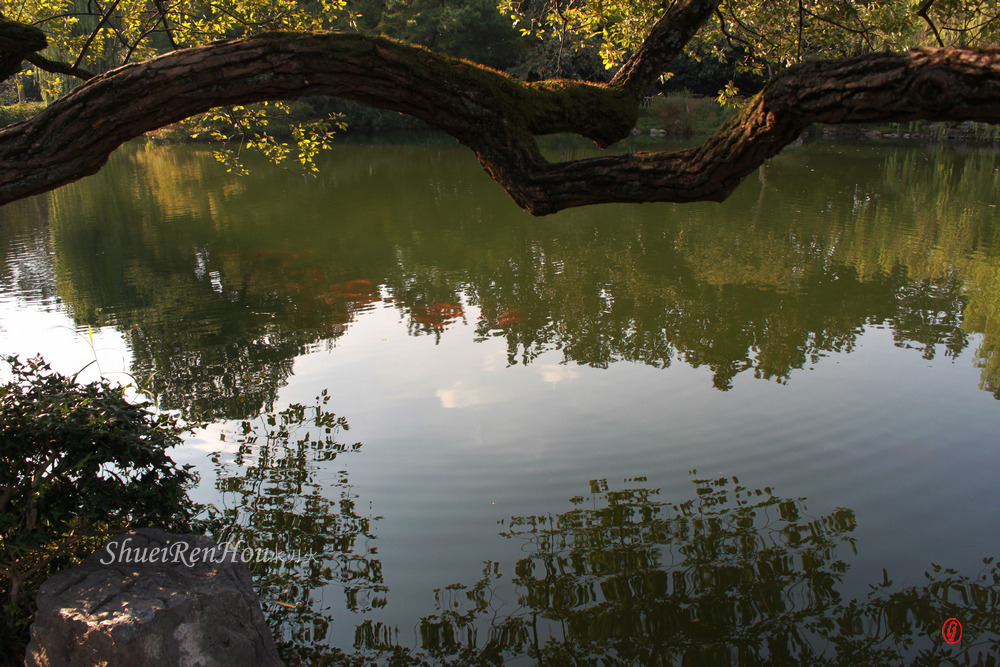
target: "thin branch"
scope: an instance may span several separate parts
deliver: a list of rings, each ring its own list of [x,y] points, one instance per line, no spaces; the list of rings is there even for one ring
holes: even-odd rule
[[[928,25],[931,29],[940,47],[944,47],[945,45],[935,25],[928,15],[928,11],[937,0],[924,0],[916,11],[916,15],[922,18]]]
[[[804,10],[812,17],[822,22],[828,23],[840,29],[857,35],[861,35],[871,52],[876,50],[869,38],[868,30],[865,28],[859,29],[855,28],[851,28],[829,18],[815,13],[808,9]]]
[[[67,63],[50,60],[37,54],[29,54],[24,59],[41,69],[50,72],[63,74],[76,77],[85,80],[93,78],[95,74],[85,69],[79,67],[71,66]]]
[[[798,28],[797,51],[797,62],[802,63],[802,50],[803,28],[803,14],[804,12],[802,0],[798,0]]]
[[[164,5],[162,0],[154,0],[154,3],[158,11],[168,40],[174,50],[179,48],[175,41],[167,19],[167,10]]]
[[[731,48],[734,40],[739,42],[749,49],[751,55],[753,52],[753,44],[730,33],[727,29],[725,18],[723,14],[716,8],[715,13],[719,22],[721,31],[725,36]]]
[[[108,11],[104,13],[99,23],[84,45],[76,61],[71,69],[77,69],[85,56],[92,42],[96,38],[105,22],[110,18],[112,13],[117,7],[121,0],[114,0],[113,4]]]
[[[85,16],[97,16],[98,14],[90,12],[71,12],[67,13],[52,15],[32,22],[31,25],[41,25],[50,21],[62,18],[67,18]]]
[[[754,30],[753,28],[745,24],[730,10],[730,17],[741,29],[750,34],[758,41],[765,44],[772,50],[777,49],[777,44],[771,40],[767,38],[764,34]]]

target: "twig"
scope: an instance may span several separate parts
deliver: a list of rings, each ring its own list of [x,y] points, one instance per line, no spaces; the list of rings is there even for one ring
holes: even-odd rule
[[[27,61],[46,71],[63,74],[76,77],[85,80],[93,78],[95,74],[76,66],[71,66],[67,63],[50,60],[37,54],[29,54],[24,57]]]
[[[921,17],[930,27],[937,41],[939,46],[943,48],[945,45],[935,25],[928,15],[928,11],[937,0],[924,0],[916,11],[916,15]]]

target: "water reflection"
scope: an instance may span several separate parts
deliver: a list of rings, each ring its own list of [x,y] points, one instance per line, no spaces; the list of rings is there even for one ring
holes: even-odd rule
[[[482,580],[470,586],[456,584],[435,591],[436,612],[419,619],[419,644],[409,647],[397,629],[366,621],[357,628],[354,655],[315,646],[309,655],[314,664],[381,662],[396,665],[500,665],[512,662],[545,665],[990,665],[1000,649],[1000,568],[987,558],[981,575],[973,578],[933,565],[923,586],[895,586],[887,570],[866,599],[845,600],[837,589],[850,565],[842,557],[856,552],[854,512],[842,507],[823,517],[809,516],[805,498],[782,498],[769,489],[748,489],[735,478],[694,479],[694,497],[681,503],[663,502],[642,477],[624,481],[630,486],[612,490],[606,480],[592,480],[589,493],[570,499],[574,508],[558,515],[513,517],[502,536],[523,542],[524,557],[513,567],[516,601],[499,591],[503,577],[501,564],[487,561]],[[958,619],[964,629],[960,643],[945,643],[942,628],[948,618]]]
[[[435,591],[435,612],[418,620],[418,645],[402,642],[399,630],[366,620],[357,629],[353,654],[323,645],[324,611],[306,611],[318,585],[345,577],[340,575],[306,578],[287,568],[256,577],[264,598],[278,584],[294,590],[295,611],[270,605],[270,620],[276,628],[298,627],[286,649],[286,658],[310,664],[497,665],[526,660],[543,665],[988,665],[1000,649],[1000,568],[987,558],[982,573],[973,579],[933,564],[922,586],[895,587],[887,571],[865,600],[844,600],[837,588],[850,566],[841,558],[845,549],[856,553],[854,512],[843,507],[821,518],[809,516],[805,499],[782,498],[769,489],[748,489],[735,479],[694,480],[695,497],[681,503],[662,502],[644,478],[634,478],[627,487],[612,491],[606,480],[592,480],[589,493],[570,499],[574,508],[556,516],[513,517],[503,536],[523,542],[526,556],[513,567],[516,602],[496,591],[503,580],[501,564],[487,561],[481,580],[470,586],[456,584]],[[963,629],[960,643],[945,643],[941,628],[949,617],[960,620]],[[324,612],[331,617],[339,612],[334,606]],[[323,540],[321,529],[311,539]],[[302,632],[303,625],[320,632]]]
[[[152,385],[163,406],[200,419],[245,418],[272,408],[277,389],[287,381],[294,357],[319,346],[333,346],[362,312],[384,305],[398,309],[411,334],[439,340],[477,308],[476,336],[505,338],[509,364],[529,363],[547,350],[561,350],[566,361],[600,367],[624,360],[666,368],[676,361],[712,368],[714,386],[726,391],[741,372],[786,383],[794,371],[818,363],[831,352],[850,352],[865,326],[890,327],[899,347],[916,349],[926,357],[960,354],[975,333],[985,337],[975,354],[983,389],[1000,396],[1000,277],[995,204],[1000,178],[993,153],[926,152],[919,149],[807,146],[776,158],[724,205],[606,207],[576,211],[540,222],[520,214],[453,148],[437,146],[342,146],[315,184],[261,169],[243,180],[225,179],[207,153],[148,144],[117,154],[110,169],[79,185],[57,191],[47,201],[59,294],[81,324],[114,325],[127,334],[139,378],[155,373]],[[823,180],[808,167],[823,161]],[[80,216],[80,210],[101,211],[100,217]]]
[[[354,492],[337,456],[361,451],[361,442],[350,445],[337,442],[338,433],[349,429],[346,419],[326,410],[329,397],[325,390],[313,405],[294,404],[281,411],[241,423],[238,430],[223,437],[230,447],[213,455],[221,508],[219,519],[221,527],[214,536],[218,543],[227,545],[250,561],[256,589],[265,607],[279,646],[311,645],[325,640],[333,615],[346,608],[352,612],[364,612],[384,605],[386,589],[374,545],[373,517],[359,514]],[[326,600],[324,596],[334,589],[343,590],[343,600]]]

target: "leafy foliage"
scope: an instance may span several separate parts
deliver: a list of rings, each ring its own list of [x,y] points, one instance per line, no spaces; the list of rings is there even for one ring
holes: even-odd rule
[[[891,2],[867,2],[856,0],[768,0],[764,2],[736,2],[728,0],[721,3],[714,17],[687,46],[686,54],[697,61],[709,57],[727,62],[736,51],[741,54],[742,70],[771,75],[778,69],[809,58],[828,58],[907,48],[920,45],[993,45],[1000,36],[1000,9],[995,2],[976,0],[895,0]],[[596,44],[608,70],[620,64],[640,46],[664,11],[665,3],[646,0],[499,0],[499,10],[512,18],[523,34],[577,48],[582,44]]]
[[[375,31],[454,56],[471,60],[500,69],[507,69],[516,63],[524,47],[523,42],[507,20],[500,15],[493,0],[390,0]]]
[[[298,0],[225,0],[221,2],[205,3],[195,0],[113,0],[106,4],[69,0],[23,0],[7,8],[8,19],[30,22],[42,28],[49,38],[48,57],[99,73],[122,65],[147,59],[172,49],[202,45],[214,40],[243,37],[275,30],[323,30],[342,25],[346,5],[344,0],[305,2]],[[212,125],[211,137],[224,143],[215,156],[232,171],[244,172],[240,158],[244,147],[258,149],[276,164],[286,163],[294,150],[300,168],[309,173],[317,170],[312,161],[320,149],[328,148],[332,133],[346,126],[336,114],[325,118],[296,118],[289,103],[273,102],[244,107],[223,108],[204,115],[200,121]],[[51,100],[75,85],[77,79],[63,74],[48,72],[36,67],[20,75],[36,78],[46,100]],[[267,131],[272,124],[284,125],[286,132],[280,134]],[[283,134],[291,135],[292,145],[282,139]]]
[[[34,591],[50,575],[83,559],[110,537],[132,528],[155,527],[178,533],[203,532],[207,522],[195,518],[204,508],[191,502],[186,493],[197,481],[196,474],[172,461],[165,450],[180,443],[181,427],[167,415],[155,415],[146,408],[126,401],[123,387],[112,386],[105,380],[85,385],[76,384],[75,378],[55,373],[40,357],[22,363],[17,357],[7,357],[14,378],[0,389],[0,572],[4,577],[1,589],[7,600],[3,607],[4,629],[12,642],[23,641],[32,612]]]
[[[227,166],[227,171],[244,174],[248,171],[241,160],[243,148],[257,149],[278,166],[290,159],[292,148],[288,143],[281,141],[275,133],[268,133],[267,128],[284,120],[284,129],[292,135],[297,151],[296,160],[301,168],[309,172],[319,172],[314,159],[320,150],[329,149],[336,129],[346,129],[347,125],[341,114],[330,114],[328,118],[319,120],[295,119],[294,105],[283,102],[266,102],[256,105],[223,107],[202,115],[199,121],[208,123],[211,128],[208,132],[212,139],[222,143],[222,147],[213,152],[216,159]],[[195,132],[190,137],[198,138],[202,132]]]

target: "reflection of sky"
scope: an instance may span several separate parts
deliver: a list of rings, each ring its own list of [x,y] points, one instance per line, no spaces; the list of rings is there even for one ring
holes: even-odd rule
[[[368,616],[399,627],[405,642],[416,619],[433,612],[433,588],[478,581],[484,560],[498,560],[507,582],[521,553],[519,542],[498,537],[512,516],[557,514],[571,509],[569,498],[587,493],[590,480],[606,478],[611,489],[623,488],[625,479],[643,475],[666,503],[692,498],[691,469],[700,477],[736,476],[751,489],[770,485],[781,497],[805,497],[809,513],[817,518],[843,506],[857,513],[858,556],[840,554],[851,567],[844,594],[863,597],[885,568],[897,585],[921,584],[932,562],[975,576],[984,557],[1000,555],[1000,502],[995,489],[999,466],[1000,402],[978,388],[980,376],[971,359],[982,338],[975,335],[961,357],[924,360],[918,351],[896,348],[890,329],[869,327],[851,354],[828,354],[818,363],[792,372],[787,387],[738,373],[729,392],[715,391],[709,367],[693,368],[678,359],[666,371],[627,362],[596,369],[564,362],[560,352],[547,352],[530,365],[508,364],[507,342],[501,336],[474,343],[475,308],[468,309],[466,321],[443,330],[440,345],[430,335],[410,336],[396,309],[377,307],[359,317],[333,348],[300,357],[275,409],[296,401],[310,406],[324,388],[331,393],[328,409],[346,417],[352,429],[339,435],[340,443],[364,443],[360,452],[337,457],[336,467],[347,471],[360,515],[385,517],[372,524],[389,594],[389,606]],[[121,335],[109,328],[94,332],[94,344],[54,305],[19,303],[0,294],[0,353],[43,354],[56,370],[71,375],[98,357],[79,377],[86,383],[103,374],[125,381],[131,356]],[[204,482],[193,495],[198,503],[217,499],[211,451],[233,451],[234,424],[215,424],[194,434],[172,456],[178,463],[195,465]],[[319,595],[334,607],[333,642],[347,648],[359,618],[345,613],[340,593]],[[504,596],[505,612],[513,612],[517,600],[509,589]]]
[[[85,383],[97,380],[102,370],[107,379],[127,384],[132,380],[122,373],[128,372],[131,362],[131,355],[121,335],[113,329],[105,328],[88,332],[87,328],[78,329],[60,307],[19,304],[7,295],[0,295],[0,354],[7,355],[12,354],[19,355],[23,361],[40,352],[53,369],[67,375],[72,375],[91,362],[98,361],[79,374],[78,381]],[[9,379],[9,366],[0,363],[0,378]]]
[[[863,597],[885,568],[897,584],[920,584],[932,561],[974,576],[983,557],[1000,555],[1000,536],[982,528],[1000,523],[995,481],[1000,462],[1000,403],[978,388],[979,370],[971,363],[978,336],[959,358],[923,359],[918,351],[896,348],[889,329],[870,327],[851,354],[831,354],[813,366],[793,372],[786,386],[739,374],[728,393],[712,388],[712,371],[677,361],[667,370],[620,362],[602,370],[562,362],[561,352],[547,352],[530,365],[508,365],[506,341],[501,336],[476,344],[473,326],[459,323],[445,330],[438,345],[432,336],[411,336],[395,309],[383,307],[364,313],[332,349],[297,358],[290,384],[281,391],[277,410],[294,401],[310,406],[325,388],[331,393],[328,409],[346,417],[352,428],[337,437],[343,443],[363,442],[362,451],[337,457],[335,468],[347,470],[360,515],[384,517],[373,523],[390,605],[366,617],[398,626],[405,635],[419,617],[434,612],[433,588],[478,581],[484,560],[500,561],[506,583],[521,552],[519,542],[498,537],[512,516],[558,514],[572,508],[568,498],[588,493],[590,479],[606,479],[612,489],[625,487],[624,479],[643,475],[662,501],[681,502],[692,497],[691,469],[700,477],[736,476],[751,489],[770,485],[781,497],[804,497],[809,514],[817,518],[843,506],[856,512],[859,555],[841,554],[851,567],[843,593]],[[73,373],[94,358],[86,333],[74,332],[64,314],[0,302],[4,350],[41,352],[62,372]],[[231,450],[235,424],[214,424],[190,437],[172,457],[196,466],[204,482],[193,498],[201,502],[216,500],[214,468],[207,453]],[[117,332],[94,332],[94,343],[105,374],[122,371],[130,356]],[[329,594],[315,594],[334,603],[333,643],[349,647],[359,617],[348,615]],[[514,592],[503,588],[507,613],[517,607]]]
[[[329,409],[347,418],[352,428],[338,440],[364,443],[361,452],[336,459],[348,473],[361,513],[384,517],[373,524],[388,591],[389,607],[366,616],[408,629],[421,616],[434,612],[432,589],[458,582],[472,584],[480,578],[483,560],[498,560],[507,579],[521,553],[519,542],[498,537],[511,517],[566,512],[573,496],[587,493],[591,479],[606,479],[612,489],[625,487],[624,479],[644,475],[663,501],[680,502],[693,496],[690,469],[699,477],[736,476],[752,489],[771,485],[781,497],[805,497],[808,512],[816,518],[843,506],[856,511],[859,555],[841,554],[851,567],[844,593],[862,597],[886,567],[898,583],[919,584],[932,561],[976,573],[982,558],[1000,553],[1000,538],[981,527],[998,525],[1000,508],[995,500],[995,471],[1000,461],[995,435],[1000,429],[1000,406],[990,394],[978,390],[978,375],[969,350],[957,359],[924,360],[917,351],[895,348],[890,330],[869,328],[852,354],[832,354],[810,369],[793,372],[787,387],[740,374],[729,393],[713,389],[710,370],[676,362],[667,370],[620,362],[605,370],[561,363],[561,352],[548,353],[529,366],[508,365],[504,338],[474,343],[472,327],[459,324],[444,331],[439,345],[429,336],[409,336],[394,310],[382,308],[361,317],[332,350],[298,358],[290,385],[281,392],[280,406],[292,401],[308,404],[324,389],[330,389]],[[337,644],[349,646],[356,618],[340,614],[333,625]],[[221,428],[214,426],[194,440],[184,456],[202,457]],[[506,591],[507,604],[517,606],[512,591]]]

